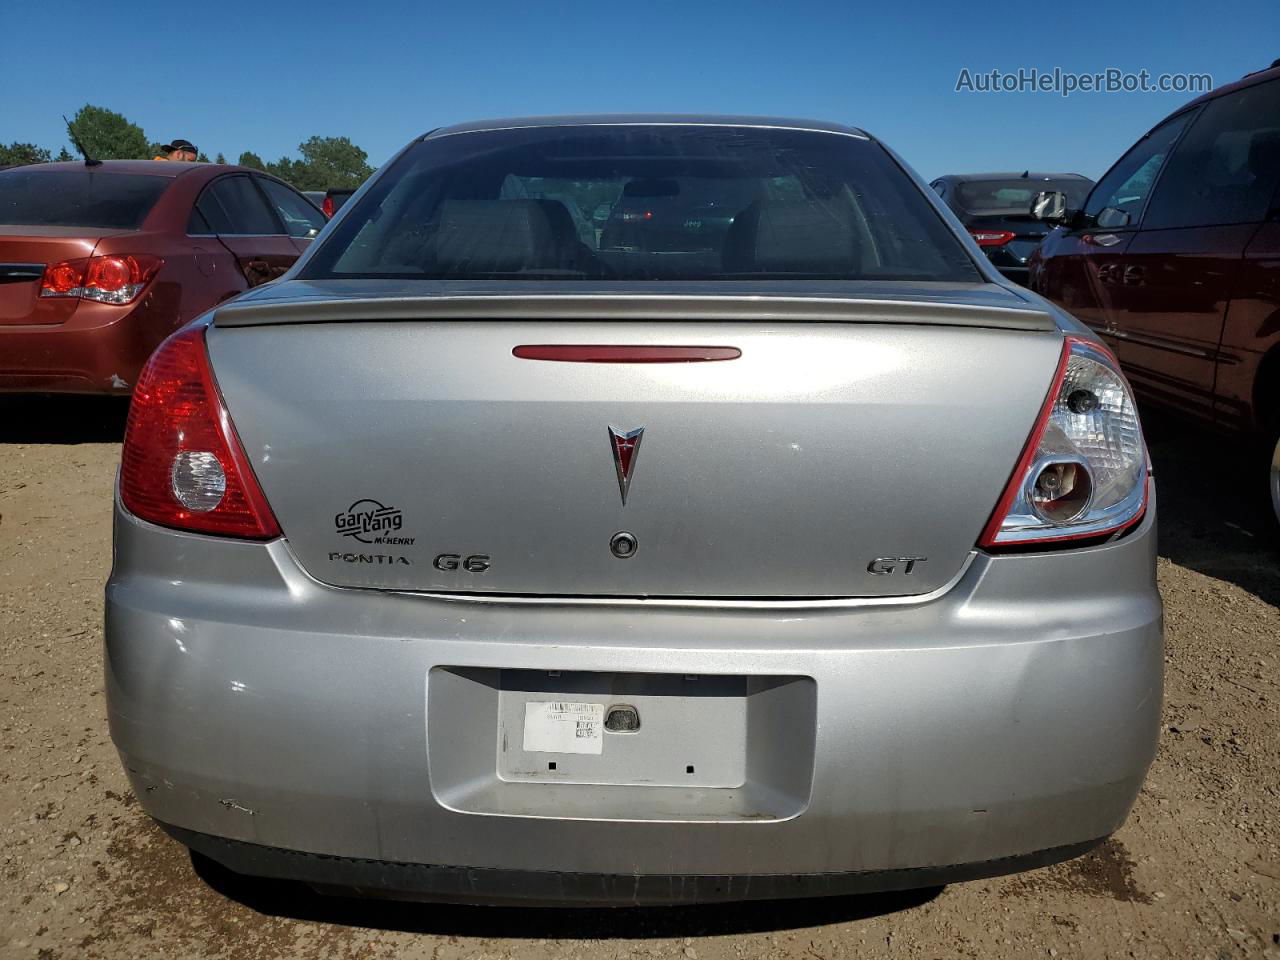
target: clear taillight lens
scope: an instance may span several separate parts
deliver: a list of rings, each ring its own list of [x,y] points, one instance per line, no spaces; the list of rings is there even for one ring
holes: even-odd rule
[[[1145,445],[1134,399],[1112,355],[1098,344],[1068,336],[1051,391],[1012,479],[979,542],[985,548],[1104,537],[1126,528],[1140,518],[1145,508],[1149,468]]]

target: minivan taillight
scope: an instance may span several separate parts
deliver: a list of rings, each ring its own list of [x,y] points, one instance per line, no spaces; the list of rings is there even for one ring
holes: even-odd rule
[[[133,393],[124,442],[120,479],[121,500],[130,513],[150,522],[187,531],[254,539],[279,537],[280,529],[255,477],[232,424],[211,369],[205,344],[205,326],[180,330],[163,342],[147,362]]]
[[[1126,529],[1141,518],[1146,507],[1149,471],[1147,454],[1134,399],[1114,357],[1103,346],[1076,336],[1068,336],[1047,398],[1013,474],[978,544],[987,549],[1105,538]]]
[[[332,218],[334,211],[334,202],[331,196],[326,195],[322,204],[322,213],[327,218]]]
[[[76,259],[50,264],[46,267],[42,281],[40,295],[44,297],[62,297],[86,299],[116,305],[128,304],[135,300],[163,265],[163,260],[155,255],[110,255]]]

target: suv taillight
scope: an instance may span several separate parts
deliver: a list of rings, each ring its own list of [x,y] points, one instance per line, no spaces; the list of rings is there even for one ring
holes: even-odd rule
[[[334,211],[334,202],[331,196],[326,195],[322,204],[322,213],[327,218],[332,218]]]
[[[128,304],[135,300],[163,265],[163,260],[159,257],[139,254],[98,256],[64,261],[47,265],[42,279],[40,296],[79,298],[117,305]]]
[[[205,345],[204,326],[183,329],[163,342],[148,361],[134,390],[124,442],[120,480],[121,497],[125,507],[136,516],[153,523],[189,531],[254,539],[279,537],[280,530],[239,441],[212,374]]]
[[[1134,400],[1113,356],[1104,347],[1083,338],[1068,336],[1046,401],[1008,485],[978,543],[988,549],[1110,537],[1141,519],[1146,506],[1149,470],[1146,449]]]
[[[1016,236],[1015,232],[1005,231],[971,230],[971,234],[980,247],[1004,246]]]

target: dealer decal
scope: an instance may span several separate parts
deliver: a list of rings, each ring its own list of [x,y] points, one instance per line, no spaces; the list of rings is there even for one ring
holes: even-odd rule
[[[401,545],[413,545],[416,538],[398,535],[403,526],[403,512],[398,508],[386,506],[373,499],[360,499],[344,511],[336,514],[334,520],[336,533],[366,544]]]

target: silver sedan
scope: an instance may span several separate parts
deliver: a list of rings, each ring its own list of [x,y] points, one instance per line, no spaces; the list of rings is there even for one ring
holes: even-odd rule
[[[924,886],[1027,869],[1081,854],[1122,825],[1155,751],[1162,684],[1161,606],[1154,579],[1155,499],[1135,403],[1112,355],[1072,317],[999,276],[950,213],[886,146],[856,128],[781,119],[646,116],[506,120],[438,130],[409,144],[338,213],[293,270],[178,331],[152,357],[133,397],[115,509],[115,566],[107,588],[106,675],[111,731],[142,807],[180,841],[238,871],[392,895],[456,901],[623,904],[803,896]]]

